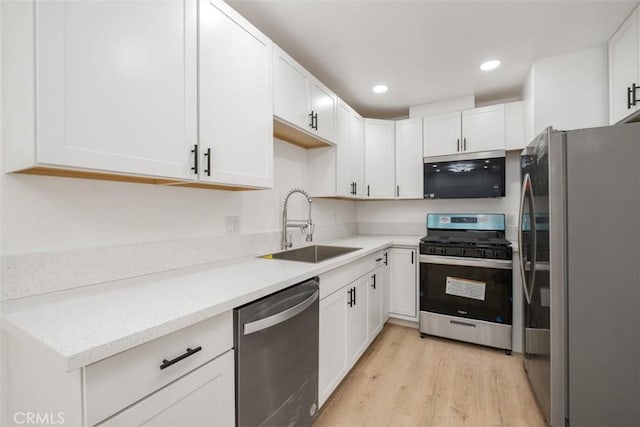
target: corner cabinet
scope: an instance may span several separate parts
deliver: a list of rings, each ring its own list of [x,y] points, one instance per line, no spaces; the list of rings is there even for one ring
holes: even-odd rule
[[[608,43],[609,71],[609,124],[616,124],[640,109],[640,13],[637,7],[611,38]]]
[[[390,310],[391,317],[414,321],[417,321],[417,281],[418,261],[417,250],[413,248],[405,248],[393,247],[390,251],[390,269],[391,273]]]
[[[319,141],[309,140],[308,136],[318,138],[332,144],[336,142],[336,122],[337,96],[316,79],[305,69],[285,52],[276,46],[274,50],[273,62],[274,66],[274,115],[279,122],[275,136],[308,147],[327,145]]]
[[[423,123],[422,118],[401,120],[395,122],[395,159],[396,191],[395,195],[397,199],[423,199]]]
[[[394,199],[396,194],[395,175],[395,122],[390,120],[365,119],[365,165],[366,189],[366,196],[370,198],[379,199]]]
[[[200,0],[199,51],[199,143],[198,147],[200,159],[198,174],[200,182],[267,188],[273,186],[273,121],[272,56],[273,45],[271,41],[225,3],[218,0]]]
[[[499,104],[458,112],[446,113],[430,117],[424,118],[424,145],[423,149],[425,157],[499,150],[505,150],[505,113],[504,104]]]
[[[112,2],[37,1],[33,2],[10,2],[3,6],[4,60],[13,66],[3,75],[5,140],[5,171],[113,180],[208,187],[245,188],[267,188],[272,186],[273,105],[272,100],[272,42],[221,0],[194,0],[154,2],[124,0]]]

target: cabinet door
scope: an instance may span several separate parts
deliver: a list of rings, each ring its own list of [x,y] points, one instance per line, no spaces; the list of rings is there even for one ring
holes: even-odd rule
[[[381,269],[379,280],[381,293],[381,300],[382,322],[384,323],[388,318],[390,313],[391,289],[391,263],[390,250],[386,250],[383,255],[385,259],[385,265]]]
[[[367,323],[368,319],[367,300],[368,275],[355,281],[347,287],[346,293],[350,288],[353,292],[353,302],[347,311],[347,362],[349,368],[354,365],[363,353],[367,346],[368,342],[368,330]]]
[[[230,426],[235,424],[235,397],[234,386],[235,378],[233,349],[165,387],[134,404],[106,421],[101,426],[109,427],[148,426],[163,427],[186,426]]]
[[[381,283],[383,267],[377,267],[371,274],[368,280],[368,300],[367,304],[368,312],[368,341],[373,340],[381,330],[383,325],[382,310],[382,294],[384,290]]]
[[[401,248],[391,248],[391,302],[390,313],[415,318],[416,316],[416,302],[417,295],[416,272],[417,258],[415,249]]]
[[[201,181],[255,187],[271,187],[273,182],[273,147],[272,42],[221,0],[200,0],[199,51],[199,125],[201,164],[199,169]]]
[[[623,24],[610,40],[608,45],[609,59],[609,98],[610,102],[609,109],[609,123],[613,125],[640,108],[640,102],[635,107],[630,105],[628,92],[634,83],[640,86],[639,54],[640,42],[639,23],[640,13],[637,8]],[[640,89],[636,93],[636,98],[640,98]]]
[[[196,0],[152,2],[123,0],[119,1],[44,1],[36,3],[36,50],[37,160],[40,164],[82,168],[121,173],[183,179],[196,179],[191,167],[194,160],[191,151],[197,142],[197,39],[196,30],[197,8]]]
[[[462,120],[463,152],[478,152],[505,149],[505,125],[504,104],[496,105],[468,110],[462,112]]]
[[[348,299],[347,288],[344,288],[321,300],[319,304],[319,398],[320,407],[335,389],[346,374],[348,369],[347,350],[347,321]]]
[[[364,119],[356,113],[352,111],[351,118],[351,132],[350,136],[351,156],[351,162],[352,180],[355,184],[356,190],[356,197],[367,197],[365,178],[365,153],[364,130]]]
[[[352,170],[352,163],[351,156],[356,154],[352,152],[351,140],[350,136],[351,132],[351,119],[352,113],[350,109],[346,104],[339,102],[337,109],[337,127],[336,156],[336,196],[353,197],[352,190],[353,177]]]
[[[385,120],[365,119],[365,173],[367,188],[367,196],[371,198],[387,198],[391,199],[395,198],[396,189],[395,184],[395,126],[393,121]]]
[[[309,115],[310,111],[308,100],[309,85],[309,77],[306,71],[288,55],[278,47],[274,47],[274,115],[298,127],[307,131],[311,131],[311,123]]]
[[[525,148],[528,143],[525,139],[524,130],[524,101],[520,101],[504,104],[505,112],[505,150],[520,150]]]
[[[441,114],[424,119],[424,131],[423,152],[425,157],[444,155],[456,154],[461,151],[461,113],[459,112]]]
[[[422,119],[408,119],[406,120],[400,120],[395,122],[395,156],[396,162],[395,166],[396,180],[396,198],[401,199],[423,199],[423,126]]]
[[[315,122],[315,133],[320,137],[328,141],[336,143],[336,116],[337,98],[335,94],[317,81],[312,81],[310,85],[311,108],[311,112],[317,115]]]

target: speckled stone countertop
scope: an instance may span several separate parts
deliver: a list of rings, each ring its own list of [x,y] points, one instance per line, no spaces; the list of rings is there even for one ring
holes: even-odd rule
[[[0,306],[2,313],[2,328],[32,340],[59,356],[66,371],[72,371],[149,341],[199,322],[312,277],[357,260],[392,245],[417,246],[421,236],[387,236],[361,235],[329,243],[333,245],[356,247],[361,249],[317,264],[256,258],[245,258],[164,272],[39,296],[8,301]]]

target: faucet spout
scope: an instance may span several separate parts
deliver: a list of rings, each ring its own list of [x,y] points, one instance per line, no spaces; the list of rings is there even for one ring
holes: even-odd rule
[[[294,188],[287,193],[284,202],[282,218],[282,236],[281,243],[282,249],[290,249],[293,245],[292,241],[287,236],[287,228],[299,228],[302,234],[306,234],[306,241],[309,242],[313,241],[313,233],[315,228],[315,224],[313,224],[311,215],[312,211],[312,200],[306,191],[300,188]],[[290,196],[298,192],[306,197],[308,204],[308,218],[306,221],[302,220],[288,220],[288,203]]]

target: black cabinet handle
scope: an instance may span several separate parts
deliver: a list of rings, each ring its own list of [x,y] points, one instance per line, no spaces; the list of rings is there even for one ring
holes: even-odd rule
[[[372,277],[373,281],[371,286],[372,286],[373,289],[376,289],[376,274],[373,274]]]
[[[414,252],[412,249],[411,254],[411,263],[413,266],[414,262]]]
[[[318,130],[318,114],[317,111],[314,115],[313,119],[314,121],[314,127],[312,127],[316,130]]]
[[[371,196],[370,195],[370,185],[367,185],[367,197]]]
[[[631,100],[631,87],[627,87],[627,109],[630,109],[632,105]]]
[[[457,152],[460,152],[461,151],[460,146],[460,140],[458,137],[457,142]]]
[[[211,176],[211,148],[207,148],[207,150],[204,154],[207,160],[207,165],[205,170],[203,171],[205,172],[207,176]]]
[[[197,176],[198,172],[198,146],[197,143],[191,151],[194,155],[194,166],[190,168]]]
[[[376,258],[376,260],[374,261],[378,262],[383,260],[382,256],[381,258]]]
[[[467,149],[466,138],[467,137],[463,138],[463,151],[466,151]]]
[[[399,197],[399,185],[397,185],[396,197]]]
[[[354,292],[354,288],[352,288],[348,290],[349,298],[348,303],[349,307],[353,307],[355,303]]]
[[[357,291],[356,287],[353,287],[353,305],[355,306],[357,303],[356,299]]]
[[[388,254],[386,251],[384,254],[385,261],[384,259],[384,264],[387,265],[388,265]]]
[[[357,195],[357,182],[354,182],[354,195]]]
[[[314,113],[312,109],[310,115],[309,113],[310,121],[309,125],[313,130],[314,126]]]
[[[198,352],[202,350],[202,349],[201,345],[193,349],[191,348],[187,348],[185,353],[171,360],[163,359],[161,366],[160,364],[160,369],[162,370]]]
[[[631,104],[632,106],[636,106],[638,101],[636,98],[636,92],[639,88],[640,90],[640,86],[637,86],[634,82],[632,85],[631,92],[632,90],[631,99]]]

